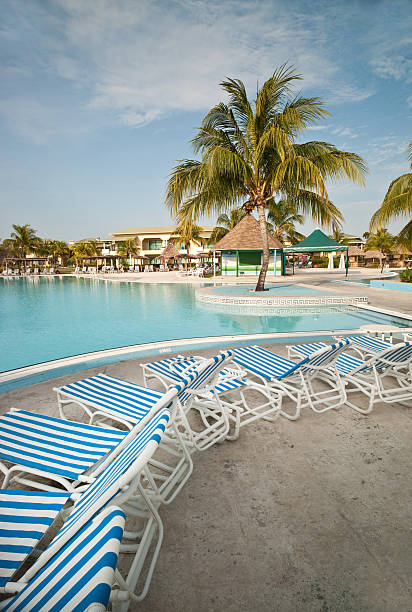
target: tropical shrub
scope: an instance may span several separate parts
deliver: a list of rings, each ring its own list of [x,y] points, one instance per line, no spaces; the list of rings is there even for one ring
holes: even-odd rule
[[[401,282],[403,282],[412,283],[412,268],[407,268],[409,269],[406,269],[400,273],[400,278]]]

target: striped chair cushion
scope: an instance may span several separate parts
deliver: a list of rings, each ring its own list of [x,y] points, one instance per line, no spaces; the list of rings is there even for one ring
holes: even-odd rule
[[[32,551],[43,536],[69,498],[70,493],[38,492],[0,489],[0,586],[3,587]]]
[[[115,429],[108,429],[51,417],[22,410],[17,410],[0,416],[0,458],[7,461],[30,468],[34,468],[70,479],[75,480],[111,450],[125,437],[126,433]]]
[[[341,354],[336,363],[337,367],[343,372],[343,368],[348,368],[353,363],[352,369],[347,369],[345,373],[354,372],[364,374],[369,374],[375,367],[378,372],[384,372],[395,366],[409,365],[412,360],[412,343],[401,343],[403,344],[391,345],[391,348],[384,351],[366,361],[359,360],[345,354]]]
[[[58,391],[68,397],[112,415],[136,423],[146,416],[149,412],[165,394],[124,380],[101,374],[60,387]]]
[[[246,347],[236,349],[234,361],[249,370],[257,374],[270,381],[275,378],[280,380],[293,375],[299,370],[304,373],[310,371],[313,366],[318,367],[325,366],[337,357],[337,356],[349,342],[347,341],[341,341],[341,342],[321,348],[317,351],[303,358],[300,362],[296,363],[290,360],[272,353],[266,349],[258,346]]]
[[[292,345],[294,346],[289,348],[292,348],[296,352],[302,356],[307,356],[314,352],[319,350],[327,346],[328,345],[322,342],[312,342],[314,343],[310,343],[298,345]]]
[[[190,383],[178,394],[179,400],[183,403],[188,400],[191,395],[187,390],[209,390],[211,385],[215,384],[214,379],[217,378],[222,369],[224,362],[234,353],[231,351],[225,351],[207,360],[198,362],[181,373],[182,378],[186,377],[190,377],[191,379]]]
[[[94,605],[107,608],[114,577],[125,521],[125,515],[119,508],[113,507],[94,520],[89,522],[58,552],[47,563],[19,594],[0,603],[0,610],[28,612],[82,612],[90,609]]]
[[[44,563],[44,554],[52,555],[58,550],[76,533],[80,526],[84,524],[105,506],[118,492],[122,485],[119,479],[126,473],[130,467],[133,471],[129,480],[133,478],[146,463],[148,459],[156,449],[170,420],[170,413],[169,409],[163,409],[150,420],[143,428],[114,458],[96,479],[93,483],[88,486],[76,502],[71,513],[43,555],[30,569],[26,574],[31,577],[38,569],[38,564]],[[141,466],[135,466],[140,454]],[[143,456],[143,451],[147,452]]]
[[[352,336],[348,338],[352,343],[359,347],[375,353],[383,352],[383,350],[393,348],[393,344],[386,342],[372,336],[366,335],[362,335],[360,336]]]
[[[144,365],[150,370],[155,372],[160,375],[173,380],[181,380],[181,374],[189,368],[202,361],[197,361],[191,357],[186,358],[172,358],[163,360]],[[223,393],[227,391],[242,387],[246,384],[245,380],[240,378],[228,380],[224,380],[230,375],[230,369],[224,368],[219,371],[217,382],[215,389],[219,393]]]
[[[257,346],[251,346],[238,348],[234,350],[234,361],[246,369],[259,375],[269,381],[275,378],[281,377],[294,371],[300,365],[292,361],[274,354],[264,348]]]

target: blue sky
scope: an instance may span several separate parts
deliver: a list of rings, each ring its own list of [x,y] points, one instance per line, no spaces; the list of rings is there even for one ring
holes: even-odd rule
[[[178,0],[162,2],[151,0],[2,0],[0,7],[0,38],[1,68],[0,119],[1,239],[9,235],[12,223],[30,223],[42,237],[65,239],[106,236],[112,231],[133,226],[168,224],[172,221],[163,204],[166,181],[175,160],[192,156],[189,142],[206,111],[223,97],[218,84],[226,76],[243,79],[253,97],[257,81],[261,83],[284,61],[292,63],[305,79],[299,84],[303,94],[320,96],[332,116],[302,135],[302,140],[324,140],[365,157],[370,171],[365,188],[340,183],[328,185],[330,197],[345,215],[344,231],[355,233],[366,232],[370,215],[378,207],[391,180],[408,169],[406,146],[411,139],[412,77],[411,41],[412,7],[410,0],[322,0],[313,2],[294,0],[229,1]],[[313,229],[314,223],[306,222],[304,230]]]

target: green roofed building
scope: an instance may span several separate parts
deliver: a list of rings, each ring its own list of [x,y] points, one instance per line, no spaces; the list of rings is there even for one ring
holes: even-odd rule
[[[329,237],[319,229],[315,229],[309,236],[299,243],[290,247],[284,248],[284,254],[310,253],[321,252],[319,253],[346,252],[346,275],[348,272],[348,246],[341,244]]]
[[[261,268],[263,253],[263,245],[262,236],[259,223],[252,214],[248,214],[214,246],[212,250],[220,252],[220,267],[222,275],[233,275],[237,276],[250,275],[258,275]],[[272,234],[268,233],[268,238],[270,254],[268,271],[268,275],[282,275],[284,272],[282,250],[283,252],[283,244],[276,238]]]

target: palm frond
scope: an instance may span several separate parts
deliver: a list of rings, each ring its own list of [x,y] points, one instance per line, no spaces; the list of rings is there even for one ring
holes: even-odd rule
[[[373,214],[370,224],[371,232],[385,225],[391,220],[396,220],[412,213],[412,173],[407,173],[394,180],[390,185],[380,208]]]

